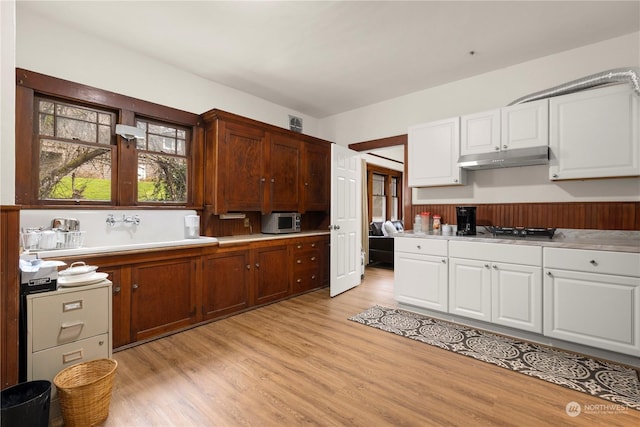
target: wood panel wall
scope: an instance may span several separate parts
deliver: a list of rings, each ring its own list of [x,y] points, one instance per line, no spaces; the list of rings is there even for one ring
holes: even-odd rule
[[[580,229],[625,230],[640,230],[640,202],[569,202],[565,203],[513,203],[491,204],[468,204],[477,207],[476,218],[478,225],[545,227]],[[441,215],[443,223],[456,224],[456,205],[445,204],[412,205],[410,220],[411,224],[416,214],[425,211]]]
[[[2,389],[18,383],[18,329],[19,307],[19,208],[15,206],[0,206],[0,233],[1,237],[0,244],[0,380]]]

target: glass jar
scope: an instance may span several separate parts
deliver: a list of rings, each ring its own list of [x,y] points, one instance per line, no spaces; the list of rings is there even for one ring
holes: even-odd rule
[[[421,225],[422,231],[427,232],[430,230],[430,212],[423,212],[420,214],[421,218]]]
[[[439,215],[434,215],[433,218],[433,230],[439,230],[440,228],[441,220],[441,216]]]

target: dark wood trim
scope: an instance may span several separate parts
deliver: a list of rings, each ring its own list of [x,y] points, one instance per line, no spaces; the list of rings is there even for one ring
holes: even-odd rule
[[[119,110],[129,110],[148,117],[189,126],[198,126],[202,123],[198,114],[188,112],[138,99],[97,88],[18,68],[16,72],[16,86],[29,88],[39,93],[74,100],[78,100],[98,106],[111,108]]]
[[[394,162],[403,165],[404,163],[405,162],[393,159],[374,153],[367,153],[367,155],[375,157],[391,162]]]
[[[19,357],[18,353],[19,295],[19,232],[20,208],[16,206],[0,206],[0,230],[1,234],[0,247],[0,366],[1,389],[3,389],[18,383],[18,363]]]
[[[548,227],[578,229],[620,230],[631,230],[640,231],[640,202],[551,202],[547,203],[513,203],[491,204],[465,204],[477,207],[477,225],[523,226],[534,227]],[[412,217],[423,211],[441,215],[443,223],[456,224],[456,207],[463,204],[426,204],[411,206],[411,213]]]
[[[349,144],[348,148],[358,152],[401,145],[406,145],[408,138],[408,134],[404,134],[395,136],[382,138],[374,140],[367,141],[356,143]]]
[[[385,182],[386,208],[385,217],[390,219],[392,206],[391,203],[392,197],[390,191],[391,181],[391,177],[396,177],[400,179],[401,184],[399,190],[399,197],[402,202],[404,201],[404,195],[402,183],[403,183],[403,172],[397,170],[391,169],[377,165],[367,164],[367,189],[368,195],[367,199],[368,205],[368,222],[372,222],[372,206],[373,178],[373,173],[385,176]],[[400,213],[399,218],[402,219],[404,213],[403,206],[399,206]]]

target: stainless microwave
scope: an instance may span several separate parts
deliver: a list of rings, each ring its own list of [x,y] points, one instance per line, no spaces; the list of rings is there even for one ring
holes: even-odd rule
[[[300,219],[301,217],[299,213],[295,213],[273,213],[262,216],[262,227],[261,229],[262,233],[275,234],[293,233],[301,231]]]

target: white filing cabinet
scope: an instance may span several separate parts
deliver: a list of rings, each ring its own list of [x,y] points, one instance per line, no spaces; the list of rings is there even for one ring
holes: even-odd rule
[[[58,289],[56,291],[27,295],[27,380],[47,380],[52,381],[56,374],[66,367],[79,363],[100,358],[112,358],[112,302],[111,281],[105,280],[97,284]],[[56,390],[54,386],[51,393],[53,417],[57,408]]]

